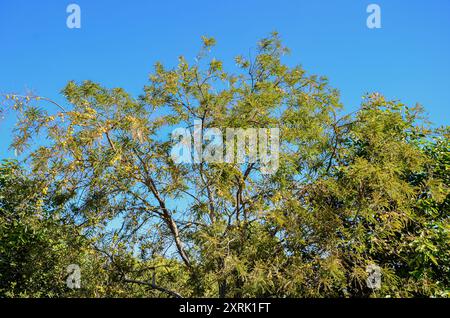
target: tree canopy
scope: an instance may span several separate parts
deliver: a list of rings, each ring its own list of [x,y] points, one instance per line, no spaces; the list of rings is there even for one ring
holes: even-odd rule
[[[275,33],[259,42],[254,58],[236,57],[236,70],[227,73],[221,60],[209,57],[216,40],[204,36],[201,51],[192,65],[182,56],[172,70],[157,63],[141,95],[134,97],[121,88],[106,88],[92,81],[70,82],[61,90],[67,102],[62,105],[36,95],[4,95],[1,109],[19,115],[11,147],[26,158],[21,164],[6,161],[0,170],[0,295],[116,297],[379,297],[448,296],[450,288],[449,210],[449,127],[432,128],[423,117],[422,108],[387,99],[379,93],[367,93],[357,111],[345,115],[338,91],[330,86],[327,78],[308,74],[302,67],[283,64],[283,57],[288,51]],[[261,173],[262,162],[206,162],[176,163],[170,155],[174,142],[170,132],[177,127],[187,128],[194,136],[194,121],[201,121],[201,133],[210,128],[279,128],[278,168],[272,174]],[[82,289],[72,291],[65,286],[65,267],[73,263],[81,265]],[[380,266],[382,275],[381,289],[368,289],[366,267],[372,264]]]

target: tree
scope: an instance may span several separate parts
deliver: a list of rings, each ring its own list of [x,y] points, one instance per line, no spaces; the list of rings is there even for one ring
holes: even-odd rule
[[[40,107],[43,99],[36,96],[7,96],[3,106],[18,111],[19,119],[12,147],[20,152],[27,150],[29,166],[35,176],[50,181],[49,195],[53,198],[64,197],[64,211],[78,224],[83,224],[96,241],[96,249],[108,258],[109,270],[117,286],[138,285],[167,296],[274,296],[283,297],[444,295],[448,290],[448,176],[448,132],[421,127],[419,107],[410,108],[397,101],[388,101],[378,93],[367,95],[360,109],[353,114],[342,116],[338,91],[330,87],[326,78],[307,74],[301,66],[290,67],[281,61],[287,51],[275,33],[259,42],[256,56],[252,60],[239,56],[235,61],[239,69],[236,74],[224,72],[222,61],[215,59],[206,60],[215,40],[204,36],[202,49],[193,65],[181,56],[177,68],[167,69],[158,62],[141,96],[134,98],[120,88],[108,89],[90,81],[81,83],[69,82],[62,92],[68,101],[55,112]],[[272,174],[263,173],[264,162],[211,162],[194,160],[190,163],[177,162],[172,159],[170,131],[178,127],[187,128],[194,136],[194,121],[200,121],[202,137],[208,128],[280,128],[279,168]],[[380,265],[383,275],[383,287],[378,291],[369,290],[365,284],[366,266],[371,264]],[[225,150],[235,153],[240,150],[227,144]],[[429,141],[433,133],[440,142]]]
[[[34,180],[28,177],[15,161],[4,161],[0,167],[0,296],[17,297],[52,297],[70,294],[70,290],[65,286],[66,267],[73,263],[80,263],[80,256],[83,252],[84,243],[76,228],[58,221],[58,212],[46,196],[47,188],[42,180]]]
[[[66,215],[60,206],[64,199],[55,195],[51,198],[46,194],[49,189],[47,180],[40,180],[28,175],[15,160],[5,160],[0,167],[0,297],[66,297],[139,296],[148,295],[147,288],[120,284],[116,278],[117,272],[125,269],[154,266],[159,267],[171,266],[171,270],[167,272],[169,276],[176,272],[176,266],[162,259],[150,263],[140,263],[131,255],[119,252],[114,259],[96,247],[96,237],[89,234],[89,229],[81,225],[77,225],[71,220],[72,215]],[[81,285],[79,289],[70,288],[67,284],[69,274],[67,270],[72,263],[81,267]],[[153,283],[152,287],[164,295],[169,292]]]

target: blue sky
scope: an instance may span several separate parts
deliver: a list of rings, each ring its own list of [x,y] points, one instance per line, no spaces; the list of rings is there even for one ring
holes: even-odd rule
[[[155,62],[160,61],[170,66],[176,65],[178,55],[183,55],[192,61],[200,46],[200,35],[214,36],[218,43],[212,55],[231,63],[234,56],[248,53],[258,40],[276,29],[293,52],[286,60],[291,64],[302,64],[309,73],[329,76],[332,85],[341,91],[343,102],[348,112],[358,106],[364,93],[376,91],[409,104],[422,103],[435,125],[449,125],[450,119],[450,0],[371,0],[317,0],[313,1],[295,0],[240,0],[220,1],[193,0],[151,1],[85,0],[59,1],[49,0],[2,0],[0,4],[0,92],[22,92],[30,88],[39,94],[61,101],[60,91],[67,81],[91,79],[110,87],[122,86],[136,96],[140,93]],[[66,25],[66,6],[76,2],[81,8],[81,29],[69,29]],[[0,122],[0,159],[12,154],[6,150],[10,140],[11,119],[7,118]],[[372,2],[381,6],[382,29],[368,29],[366,8]]]

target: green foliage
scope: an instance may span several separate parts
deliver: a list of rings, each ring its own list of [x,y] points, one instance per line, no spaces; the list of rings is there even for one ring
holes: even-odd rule
[[[81,264],[87,286],[80,294],[85,296],[134,297],[188,296],[197,297],[377,297],[449,296],[449,128],[431,129],[424,123],[419,105],[411,108],[397,101],[388,101],[379,93],[366,95],[358,111],[344,117],[338,91],[330,87],[326,78],[307,74],[301,66],[288,66],[281,61],[288,51],[275,33],[259,42],[254,58],[236,57],[238,73],[226,73],[222,61],[207,58],[216,41],[203,36],[203,46],[193,65],[181,56],[177,67],[168,70],[158,62],[141,96],[134,98],[120,88],[108,89],[90,81],[79,83],[69,82],[62,92],[69,103],[56,114],[37,106],[45,100],[35,98],[7,99],[2,104],[20,113],[12,148],[28,153],[26,164],[32,173],[33,179],[24,179],[26,186],[6,180],[17,179],[17,168],[7,164],[2,169],[2,240],[0,248],[2,259],[2,293],[11,296],[51,296],[72,295],[63,290],[61,270],[68,262]],[[260,163],[211,163],[175,164],[170,157],[171,142],[168,133],[174,127],[192,128],[194,120],[202,120],[203,128],[280,128],[280,166],[273,175],[260,174]],[[382,270],[381,290],[370,290],[366,284],[366,266],[376,263]],[[21,215],[15,223],[7,218],[19,211]],[[49,260],[56,260],[49,266],[37,266]]]
[[[0,167],[0,295],[12,297],[49,297],[60,296],[65,293],[65,266],[75,262],[82,251],[83,244],[76,233],[76,229],[66,225],[58,221],[55,215],[48,214],[52,209],[47,201],[46,194],[47,189],[44,182],[27,178],[16,162],[12,161],[5,161]]]

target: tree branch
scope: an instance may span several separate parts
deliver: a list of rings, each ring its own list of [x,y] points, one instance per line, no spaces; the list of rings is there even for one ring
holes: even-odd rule
[[[159,286],[155,284],[155,275],[154,275],[151,283],[142,281],[125,278],[123,282],[137,284],[147,286],[151,288],[167,294],[173,297],[178,298],[183,298],[178,292],[172,291],[163,287]]]

